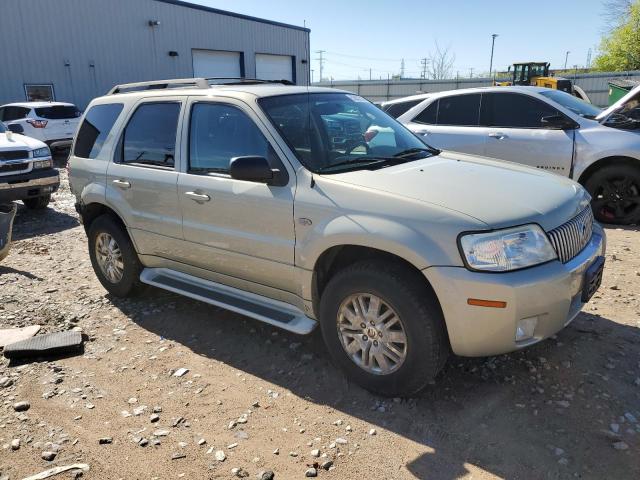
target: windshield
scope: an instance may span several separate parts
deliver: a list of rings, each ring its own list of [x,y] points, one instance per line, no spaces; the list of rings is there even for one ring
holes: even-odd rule
[[[426,145],[416,136],[395,120],[368,101],[356,95],[341,93],[304,93],[261,98],[259,103],[271,121],[287,142],[303,165],[313,172],[336,173],[349,169],[371,168],[386,166],[392,160],[394,164],[431,156],[435,151]]]
[[[563,91],[549,89],[548,91],[540,92],[540,94],[544,96],[575,113],[585,118],[594,119],[603,110],[597,107]]]

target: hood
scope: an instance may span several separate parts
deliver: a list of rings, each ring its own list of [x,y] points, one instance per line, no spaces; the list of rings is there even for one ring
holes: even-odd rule
[[[632,89],[623,97],[608,108],[602,111],[595,119],[601,122],[603,122],[612,114],[620,111],[632,101],[640,102],[640,85],[638,85]]]
[[[444,152],[437,156],[377,170],[361,170],[331,175],[332,179],[440,206],[475,218],[492,228],[501,228],[536,222],[547,232],[571,219],[589,205],[590,197],[579,184],[561,176],[508,162],[452,152]]]
[[[46,147],[45,143],[33,138],[18,134],[12,133],[8,136],[7,133],[0,133],[0,150],[22,150],[26,149],[31,150]]]

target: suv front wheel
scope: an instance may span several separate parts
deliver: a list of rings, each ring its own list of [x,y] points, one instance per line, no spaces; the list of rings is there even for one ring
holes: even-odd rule
[[[126,297],[138,293],[144,288],[139,279],[142,267],[135,250],[124,228],[109,215],[102,215],[93,221],[88,231],[89,254],[93,268],[100,282],[109,293],[119,297]]]
[[[449,347],[442,313],[434,294],[417,272],[407,267],[389,262],[375,261],[358,262],[339,272],[330,280],[321,297],[319,313],[324,340],[333,359],[347,374],[350,379],[367,389],[387,396],[410,396],[421,390],[434,378],[443,366],[449,353]]]

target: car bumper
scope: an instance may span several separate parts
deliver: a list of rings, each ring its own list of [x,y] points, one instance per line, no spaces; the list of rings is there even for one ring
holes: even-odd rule
[[[25,174],[0,177],[0,203],[4,203],[47,195],[51,194],[57,190],[59,186],[59,175],[56,169],[45,169],[40,171],[36,170]]]
[[[587,270],[599,257],[604,256],[606,249],[606,237],[602,228],[596,224],[589,244],[575,257],[565,264],[557,261],[519,271],[506,273],[491,273],[475,272],[459,267],[431,267],[423,271],[439,299],[444,315],[452,349],[455,354],[462,356],[485,356],[505,353],[529,346],[553,335],[570,323],[584,306],[582,295]],[[519,322],[524,319],[535,319],[536,325],[531,338],[516,342],[516,330]],[[507,302],[504,308],[481,307],[467,304],[469,298]]]

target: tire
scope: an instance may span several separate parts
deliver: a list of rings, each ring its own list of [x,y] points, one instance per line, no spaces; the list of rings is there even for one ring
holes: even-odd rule
[[[49,204],[51,199],[51,195],[46,195],[44,196],[36,197],[22,200],[27,209],[34,210],[41,210],[47,208],[48,204]]]
[[[88,230],[88,236],[89,254],[93,268],[100,282],[109,293],[118,297],[127,297],[136,295],[142,292],[145,286],[140,281],[140,274],[143,268],[138,256],[126,231],[111,215],[102,215],[93,221]],[[96,245],[99,244],[101,252],[107,252],[110,245],[112,261],[105,261],[102,254],[100,259]],[[117,265],[117,269],[107,268]],[[113,239],[114,244],[108,240]]]
[[[604,167],[592,174],[585,183],[585,187],[592,197],[592,206],[595,218],[601,223],[620,224],[625,225],[640,222],[640,168],[629,165],[618,164]]]
[[[372,260],[356,263],[337,273],[328,283],[320,299],[319,314],[323,338],[334,362],[356,383],[370,391],[387,396],[411,396],[423,389],[435,377],[445,364],[450,349],[443,316],[434,293],[418,273],[407,267],[389,262]],[[379,309],[382,318],[391,309],[396,314],[404,331],[406,342],[392,344],[396,351],[403,350],[404,359],[387,372],[371,371],[377,367],[382,371],[382,364],[375,355],[372,338],[379,338],[378,346],[383,345],[382,339],[391,337],[390,330],[371,328],[362,329],[354,334],[351,328],[354,324],[344,315],[338,315],[354,304],[349,301],[359,294],[374,295],[386,304]],[[346,351],[358,341],[345,345],[350,339],[358,338],[369,343],[369,370],[358,364]],[[338,325],[339,321],[348,333],[342,336]],[[361,364],[366,354],[363,350],[359,356]],[[397,322],[389,328],[399,328]],[[399,330],[393,330],[396,338]],[[380,355],[380,346],[375,351]],[[371,296],[367,305],[371,307]],[[393,320],[393,313],[387,317]]]

